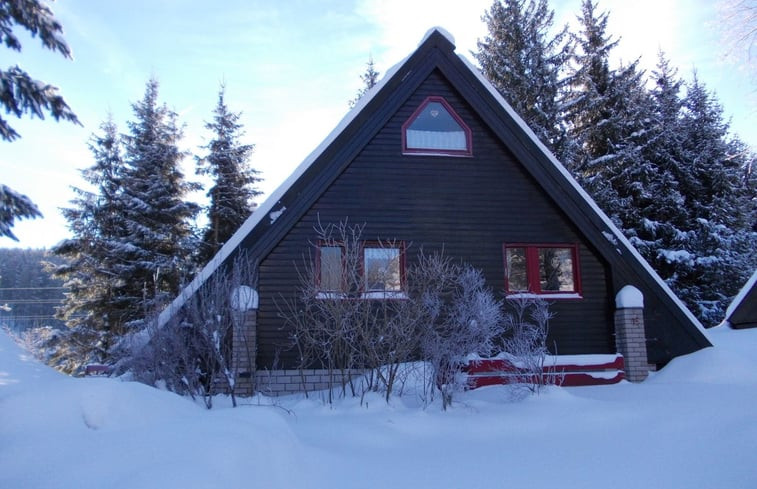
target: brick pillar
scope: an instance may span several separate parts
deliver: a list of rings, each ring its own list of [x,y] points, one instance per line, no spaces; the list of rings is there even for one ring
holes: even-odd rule
[[[233,340],[232,363],[236,372],[235,387],[235,394],[241,396],[251,396],[254,392],[254,386],[256,355],[257,350],[256,337],[257,309],[253,309],[239,312],[240,318],[236,323],[233,333]]]
[[[624,358],[626,379],[632,382],[641,382],[648,376],[649,366],[647,356],[646,340],[644,320],[643,294],[636,288],[629,285],[622,288],[616,296],[616,309],[614,317],[617,351],[622,354]]]

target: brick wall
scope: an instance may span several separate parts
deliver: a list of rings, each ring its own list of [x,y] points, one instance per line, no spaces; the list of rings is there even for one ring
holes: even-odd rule
[[[298,392],[322,390],[329,387],[329,371],[324,369],[287,369],[285,370],[273,370],[257,371],[255,375],[255,382],[256,392],[268,395],[280,395]],[[362,375],[363,370],[353,369],[345,373],[345,383],[350,377],[354,379]],[[342,384],[342,372],[337,372],[334,376],[332,385],[339,388]]]
[[[251,396],[254,392],[255,387],[254,383],[255,377],[255,362],[257,350],[257,310],[249,310],[241,313],[241,319],[234,328],[233,337],[232,367],[236,373],[235,390],[236,394],[242,396]]]
[[[616,350],[624,356],[626,379],[632,382],[641,382],[647,377],[650,369],[647,358],[646,338],[644,326],[643,308],[638,307],[620,308],[615,311]]]

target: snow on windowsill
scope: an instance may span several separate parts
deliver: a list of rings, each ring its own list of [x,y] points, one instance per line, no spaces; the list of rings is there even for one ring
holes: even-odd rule
[[[357,296],[351,297],[344,293],[332,292],[320,292],[316,295],[316,299],[340,299],[347,300],[351,299],[380,300],[388,299],[386,300],[409,299],[406,293],[401,291],[397,292],[385,291],[369,291],[361,294]]]
[[[572,293],[550,293],[546,294],[524,293],[510,293],[506,295],[506,299],[540,299],[544,300],[553,299],[583,299],[582,295],[578,293],[570,292]]]

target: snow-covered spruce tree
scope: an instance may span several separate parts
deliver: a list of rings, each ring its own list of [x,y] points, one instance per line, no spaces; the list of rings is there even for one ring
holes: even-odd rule
[[[554,13],[548,6],[547,0],[495,0],[483,17],[488,26],[488,35],[478,42],[478,52],[475,56],[481,66],[483,74],[490,80],[506,100],[545,144],[560,158],[564,157],[566,143],[559,99],[562,85],[566,82],[561,75],[570,57],[571,45],[567,40],[567,26],[552,37],[549,32],[553,24]]]
[[[177,125],[175,112],[158,103],[158,81],[152,78],[147,84],[144,98],[132,105],[135,120],[128,122],[129,133],[123,135],[124,153],[123,185],[119,195],[121,208],[120,221],[124,234],[118,242],[113,270],[122,284],[118,297],[118,310],[124,311],[123,323],[127,324],[144,318],[176,293],[191,270],[190,256],[196,247],[191,231],[190,222],[200,209],[197,205],[184,200],[188,192],[197,187],[186,181],[179,165],[186,154],[177,147],[183,133]]]
[[[583,29],[576,37],[577,47],[568,116],[572,135],[580,145],[581,152],[566,162],[574,175],[662,277],[707,326],[721,321],[727,300],[755,267],[754,253],[750,249],[754,237],[748,233],[750,206],[743,177],[750,154],[738,140],[731,138],[722,117],[722,109],[695,78],[683,99],[679,94],[682,84],[663,57],[652,75],[653,87],[648,92],[634,64],[614,70],[609,68],[609,52],[617,44],[606,35],[607,13],[596,15],[594,2],[585,0],[580,20]]]
[[[722,319],[729,301],[757,266],[757,256],[754,252],[755,233],[753,227],[753,197],[744,178],[744,171],[755,157],[741,141],[729,134],[728,123],[723,120],[722,109],[717,100],[696,77],[688,84],[681,115],[677,128],[682,137],[681,148],[682,165],[679,171],[678,185],[688,214],[687,247],[679,253],[661,254],[666,263],[661,266],[663,276],[699,318],[708,326],[716,324]]]
[[[589,191],[602,208],[622,226],[621,220],[616,213],[625,206],[617,192],[622,180],[610,181],[630,165],[637,165],[639,149],[644,143],[646,111],[649,105],[640,74],[636,68],[637,62],[618,69],[611,69],[609,62],[610,53],[618,43],[607,34],[608,12],[597,14],[593,0],[584,0],[580,18],[580,32],[572,35],[576,48],[572,61],[569,91],[566,97],[566,117],[570,129],[569,134],[580,146],[579,152],[564,162],[583,186]]]
[[[53,275],[64,280],[69,291],[56,316],[64,321],[72,331],[69,337],[72,343],[68,349],[78,354],[80,362],[104,362],[108,360],[111,348],[125,331],[124,325],[128,312],[119,308],[119,296],[125,284],[116,274],[117,259],[124,233],[120,219],[122,202],[119,195],[122,183],[123,164],[117,127],[112,120],[108,119],[100,125],[101,133],[92,135],[89,144],[95,163],[90,167],[81,171],[83,179],[92,186],[92,191],[74,187],[77,197],[71,201],[72,207],[61,209],[73,236],[52,247],[52,253],[66,259],[66,264],[50,267]]]
[[[59,94],[57,88],[33,78],[17,65],[6,69],[0,69],[0,104],[7,113],[19,118],[26,114],[43,119],[46,111],[56,120],[65,120],[79,124],[77,117]],[[0,42],[10,49],[20,52],[22,48],[21,42],[14,32],[14,27],[18,26],[28,31],[32,37],[39,36],[43,47],[59,53],[66,58],[71,58],[71,51],[62,36],[62,26],[55,18],[49,6],[39,0],[1,0],[0,5]],[[11,229],[16,219],[41,217],[40,209],[27,197],[0,183],[0,237],[7,237],[17,240]],[[21,136],[10,126],[6,119],[0,117],[0,140],[13,141]]]
[[[380,73],[376,71],[374,61],[372,56],[369,56],[369,60],[366,64],[366,70],[360,77],[364,85],[358,91],[354,99],[349,101],[349,107],[353,109],[366,92],[377,84],[379,80]]]
[[[644,87],[643,74],[637,70],[637,62],[612,70],[609,65],[609,55],[618,42],[606,35],[608,13],[596,14],[594,3],[588,0],[583,3],[580,34],[574,36],[577,47],[573,63],[567,115],[571,134],[580,148],[565,162],[575,177],[619,227],[640,249],[647,258],[654,256],[661,243],[659,234],[672,238],[676,236],[675,226],[687,220],[680,215],[682,198],[678,192],[670,158],[675,149],[671,146],[674,126],[669,124],[677,118],[674,80],[661,80],[662,86],[672,84],[659,93],[649,93]]]
[[[250,166],[249,159],[254,149],[253,145],[240,143],[240,138],[245,134],[239,121],[240,114],[231,112],[225,102],[225,88],[222,84],[219,92],[212,122],[206,122],[205,127],[213,133],[213,139],[203,148],[209,152],[206,156],[196,158],[198,175],[211,175],[214,183],[207,193],[210,200],[207,210],[208,224],[202,235],[202,241],[198,253],[198,263],[201,267],[211,258],[251,214],[254,208],[253,200],[262,193],[254,186],[260,181],[259,172]]]
[[[679,121],[682,105],[680,94],[682,83],[661,52],[657,66],[651,75],[651,88],[649,92],[651,103],[648,113],[649,123],[646,128],[646,141],[639,154],[639,163],[631,177],[631,191],[628,205],[634,209],[633,219],[626,219],[624,223],[625,234],[642,255],[663,278],[669,278],[672,274],[664,257],[675,255],[689,246],[687,231],[691,225],[691,215],[685,204],[687,198],[682,194],[679,182],[685,169],[685,163],[682,158],[683,136],[679,128]]]

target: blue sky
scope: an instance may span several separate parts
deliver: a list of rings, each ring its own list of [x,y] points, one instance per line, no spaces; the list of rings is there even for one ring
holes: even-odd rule
[[[93,163],[86,142],[110,112],[123,133],[132,115],[130,104],[142,97],[147,79],[154,75],[161,83],[161,99],[177,112],[185,126],[184,147],[197,154],[208,136],[202,122],[210,118],[221,80],[227,85],[227,101],[233,111],[242,111],[247,142],[257,145],[251,161],[265,179],[260,188],[268,195],[320,142],[348,111],[348,103],[362,83],[359,78],[371,53],[381,74],[412,51],[430,27],[440,25],[455,37],[458,53],[469,53],[487,32],[480,15],[490,6],[491,0],[359,0],[295,1],[228,0],[213,2],[194,0],[60,0],[52,5],[76,60],[70,61],[41,48],[37,40],[25,40],[21,55],[3,49],[4,66],[18,63],[35,77],[58,87],[85,127],[45,120],[9,120],[23,138],[13,143],[0,142],[0,181],[31,197],[39,206],[45,218],[19,222],[13,229],[20,242],[0,237],[0,247],[50,247],[69,234],[59,211],[73,196],[69,186],[83,186],[78,171]],[[716,91],[735,132],[753,147],[757,147],[757,129],[755,124],[754,83],[738,66],[723,61],[715,2],[704,0],[600,0],[599,8],[610,11],[609,31],[622,39],[615,55],[627,61],[642,55],[642,66],[653,68],[658,48],[665,51],[682,76],[689,79],[695,66],[701,81]],[[559,25],[573,20],[580,10],[580,0],[552,0]],[[187,160],[185,174],[194,179],[194,162]]]

